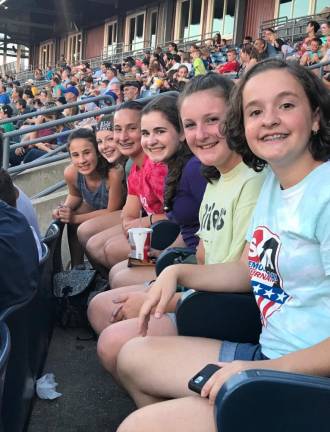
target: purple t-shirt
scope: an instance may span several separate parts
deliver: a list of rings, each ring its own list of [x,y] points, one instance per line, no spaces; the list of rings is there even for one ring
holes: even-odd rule
[[[200,170],[201,166],[201,162],[195,157],[191,157],[184,167],[182,174],[174,201],[172,210],[167,215],[168,219],[180,225],[181,235],[187,247],[195,249],[199,241],[198,237],[195,235],[199,228],[199,210],[206,186],[207,182],[205,178],[201,174]]]

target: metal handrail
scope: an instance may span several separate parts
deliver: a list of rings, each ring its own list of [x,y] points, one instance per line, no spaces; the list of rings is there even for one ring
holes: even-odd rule
[[[65,180],[62,180],[60,181],[38,193],[30,197],[33,199],[41,198],[50,194],[66,186],[66,184]]]
[[[98,116],[104,114],[109,114],[116,110],[117,106],[115,105],[104,108],[59,119],[50,121],[39,125],[35,125],[26,128],[5,133],[3,136],[3,143],[2,166],[4,169],[8,169],[9,161],[9,149],[17,145],[15,143],[14,146],[10,147],[10,138],[17,136],[23,135],[27,133],[38,131],[47,128],[49,128],[84,119]],[[34,163],[32,162],[30,163],[24,164],[17,167],[10,168],[9,170],[15,170],[13,172],[22,171],[33,166],[40,166],[38,165],[30,165]],[[140,99],[136,101],[142,104],[149,102],[155,96],[150,96],[148,97]],[[177,92],[168,92],[168,94],[177,94]],[[53,161],[52,156],[47,159]],[[42,137],[43,141],[47,137]],[[57,155],[58,159],[61,155]],[[42,162],[47,162],[43,160]]]
[[[47,159],[43,159],[39,160],[39,158],[33,161],[16,166],[8,168],[7,170],[10,175],[20,173],[28,169],[37,167],[39,166],[48,165],[48,163],[55,162],[68,158],[69,154],[68,152],[53,156]]]
[[[73,129],[71,129],[66,131],[55,133],[50,135],[44,136],[28,141],[23,141],[19,143],[11,144],[10,146],[10,150],[12,150],[21,147],[28,147],[29,145],[33,145],[42,142],[47,142],[55,139],[59,137],[67,136],[71,133]]]
[[[318,63],[313,65],[307,66],[309,70],[314,70],[319,68],[320,70],[320,77],[322,77],[324,68],[325,66],[330,65],[330,60],[323,62],[322,61]]]
[[[101,95],[89,98],[84,98],[78,101],[58,106],[53,107],[24,114],[13,117],[10,118],[10,122],[13,122],[26,119],[35,117],[41,115],[45,115],[50,113],[54,113],[58,111],[62,111],[64,109],[78,106],[105,99],[110,100],[113,104],[115,101],[111,95]],[[8,118],[0,120],[0,125],[8,122]]]

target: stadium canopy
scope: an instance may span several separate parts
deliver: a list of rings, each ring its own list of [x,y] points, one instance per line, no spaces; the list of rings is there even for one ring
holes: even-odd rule
[[[44,40],[60,37],[70,31],[80,31],[81,26],[91,26],[95,23],[99,23],[106,16],[110,16],[115,13],[118,0],[0,0],[0,32],[10,37],[10,43],[21,44],[26,46],[30,46]]]

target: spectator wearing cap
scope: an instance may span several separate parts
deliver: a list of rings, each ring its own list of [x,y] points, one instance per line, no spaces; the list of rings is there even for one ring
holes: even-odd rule
[[[10,104],[10,99],[8,93],[6,92],[6,88],[4,84],[0,81],[0,104]]]
[[[0,106],[0,120],[8,119],[12,117],[13,111],[10,105],[7,104],[5,105]],[[12,122],[8,121],[8,123],[1,124],[0,126],[0,130],[2,129],[4,133],[13,131],[15,128]]]
[[[72,86],[69,86],[65,89],[63,90],[63,94],[65,98],[67,103],[69,103],[76,102],[79,96],[79,91],[77,87],[70,85]]]
[[[106,79],[110,80],[109,81],[108,89],[110,90],[110,88],[111,84],[118,82],[118,83],[120,82],[118,78],[117,77],[117,70],[116,68],[111,66],[111,67],[106,70]]]
[[[126,102],[135,100],[139,98],[141,85],[138,81],[127,81],[122,85],[123,89],[124,101]]]

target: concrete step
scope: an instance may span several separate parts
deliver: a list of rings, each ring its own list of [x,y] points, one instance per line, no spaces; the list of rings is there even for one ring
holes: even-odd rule
[[[70,158],[51,163],[43,166],[32,168],[18,175],[13,178],[14,183],[26,193],[30,197],[62,180],[63,180],[63,173],[66,166],[70,163]]]

